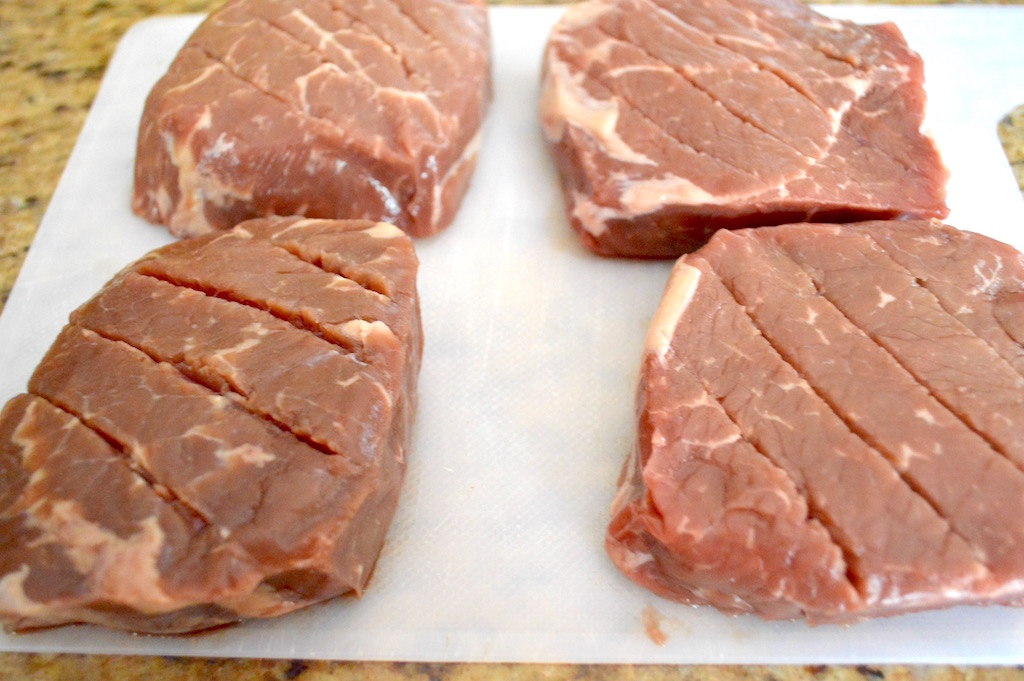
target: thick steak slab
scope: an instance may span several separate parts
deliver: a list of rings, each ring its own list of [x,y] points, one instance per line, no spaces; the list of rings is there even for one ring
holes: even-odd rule
[[[491,95],[489,33],[485,4],[471,0],[232,0],[198,27],[148,97],[138,136],[133,211],[151,221],[166,224],[178,237],[227,228],[247,218],[276,214],[331,218],[357,218],[389,221],[415,236],[434,233],[451,222],[472,175],[480,143],[480,127]]]
[[[774,618],[805,618],[813,622],[837,622],[957,604],[1013,602],[1024,596],[1024,466],[1019,443],[1024,432],[1024,375],[1013,363],[1021,353],[1005,319],[1024,292],[1024,257],[1006,245],[934,222],[879,221],[840,226],[805,224],[719,232],[701,249],[677,261],[644,348],[637,403],[638,435],[613,506],[606,546],[615,564],[632,579],[666,597]]]
[[[943,217],[947,172],[931,139],[921,132],[925,101],[922,64],[894,25],[862,26],[823,17],[796,0],[589,0],[571,6],[552,31],[544,56],[540,119],[560,175],[569,222],[585,246],[599,254],[638,257],[673,257],[700,247],[715,230],[803,221],[836,222],[902,216]]]
[[[253,220],[228,231],[178,242],[141,258],[76,311],[29,381],[28,392],[9,401],[0,418],[0,615],[8,628],[23,629],[84,621],[144,632],[187,632],[251,617],[273,616],[366,586],[397,503],[413,415],[421,346],[415,256],[409,237],[391,224],[360,221],[324,221],[294,217]]]

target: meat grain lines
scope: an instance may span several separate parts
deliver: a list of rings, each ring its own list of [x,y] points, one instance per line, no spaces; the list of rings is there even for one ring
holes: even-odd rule
[[[602,255],[671,258],[701,246],[714,230],[804,221],[841,222],[875,218],[946,216],[945,183],[948,175],[933,141],[921,132],[925,103],[922,62],[893,24],[866,26],[826,18],[798,2],[736,0],[708,3],[673,0],[593,0],[571,6],[553,30],[545,52],[541,118],[560,175],[569,222],[585,246]]]
[[[5,550],[0,553],[0,615],[8,628],[21,629],[88,621],[138,632],[187,632],[253,617],[275,616],[344,593],[362,591],[370,577],[397,502],[403,477],[422,346],[416,283],[417,260],[408,236],[390,224],[277,218],[245,222],[230,231],[174,243],[139,260],[76,311],[30,379],[27,393],[11,399],[0,416],[0,519]]]
[[[308,0],[286,4],[237,0],[216,11],[195,31],[148,99],[139,133],[133,210],[148,220],[165,224],[178,236],[226,228],[244,219],[272,214],[386,220],[417,236],[435,233],[452,221],[473,173],[480,144],[479,129],[491,98],[490,39],[486,7],[482,2],[388,0],[366,3]]]
[[[1024,421],[1021,306],[1024,295],[1024,259],[1016,250],[990,239],[926,221],[827,226],[805,224],[717,233],[705,247],[677,262],[645,347],[638,404],[639,434],[616,501],[607,541],[611,557],[628,576],[667,597],[775,618],[806,618],[813,622],[838,622],[958,604],[1015,602],[1024,588],[1024,451],[1017,436]]]

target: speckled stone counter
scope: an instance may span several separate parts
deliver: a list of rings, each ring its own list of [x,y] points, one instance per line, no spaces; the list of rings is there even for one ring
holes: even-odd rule
[[[0,310],[8,295],[93,100],[109,58],[125,30],[136,21],[160,13],[208,12],[219,0],[0,0]],[[713,679],[724,681],[867,681],[888,680],[970,681],[981,679],[1024,681],[1024,667],[981,668],[881,666],[740,667],[728,666],[646,666],[423,664],[201,659],[25,654],[0,654],[0,679],[198,679],[216,681],[231,679],[355,679],[417,681],[492,679],[567,681],[571,679],[630,679],[638,681]],[[1024,192],[1024,103],[1000,122],[998,133]]]
[[[997,127],[997,131],[1007,157],[1012,167],[1018,184],[1024,193],[1024,105],[1020,105],[1010,112],[1000,121]]]

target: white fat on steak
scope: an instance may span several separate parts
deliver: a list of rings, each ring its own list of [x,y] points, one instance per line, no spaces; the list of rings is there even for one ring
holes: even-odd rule
[[[249,618],[279,615],[309,604],[365,588],[394,511],[403,477],[421,350],[415,255],[410,239],[393,224],[290,218],[255,219],[228,231],[182,241],[153,252],[131,265],[76,311],[33,374],[26,393],[11,400],[0,415],[0,532],[6,550],[0,558],[0,618],[12,630],[87,621],[140,632],[188,632]]]
[[[645,344],[637,396],[637,437],[614,502],[605,544],[612,559],[628,577],[667,598],[770,618],[804,618],[812,622],[842,622],[953,605],[1019,602],[1024,593],[1024,408],[1019,315],[1024,314],[1024,257],[1009,246],[932,221],[876,221],[841,226],[801,224],[717,232],[705,246],[677,261]]]
[[[489,28],[485,3],[474,0],[304,0],[289,3],[233,0],[203,21],[147,98],[138,136],[133,211],[151,221],[163,223],[178,237],[228,228],[247,218],[270,215],[387,220],[416,236],[435,233],[452,221],[472,175],[479,149],[479,131],[491,97]]]
[[[857,219],[900,217],[944,217],[946,170],[931,139],[921,131],[924,113],[923,66],[894,25],[866,26],[825,18],[795,0],[589,0],[571,6],[554,28],[545,49],[539,111],[543,129],[560,174],[569,221],[584,245],[599,254],[638,257],[674,257],[700,246],[717,229],[777,224],[799,220],[846,222]]]

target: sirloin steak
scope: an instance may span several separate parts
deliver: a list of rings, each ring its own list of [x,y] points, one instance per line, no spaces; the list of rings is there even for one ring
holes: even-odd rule
[[[274,616],[366,586],[396,507],[415,407],[421,338],[416,282],[417,260],[408,236],[391,224],[362,221],[324,221],[292,217],[251,220],[233,229],[171,244],[131,265],[75,312],[30,379],[27,393],[11,399],[0,415],[0,617],[10,630],[89,622],[140,632],[187,632],[253,617]]]
[[[605,543],[611,558],[628,577],[664,597],[769,618],[805,618],[812,622],[841,622],[964,603],[1011,603],[1024,597],[1024,257],[1009,246],[932,221],[881,221],[838,226],[805,224],[717,232],[705,246],[677,261],[645,343],[637,399],[638,435],[622,475]]]
[[[489,34],[486,5],[480,0],[233,0],[203,21],[147,98],[138,136],[133,211],[150,221],[166,224],[174,235],[185,236],[230,227],[247,218],[278,214],[330,218],[359,218],[391,222],[413,235],[433,234],[451,222],[472,175],[480,145],[480,127],[491,96]]]
[[[569,222],[585,247],[605,256],[674,257],[701,246],[715,230],[800,222],[841,222],[899,217],[944,218],[947,172],[931,138],[921,132],[925,105],[922,63],[893,24],[863,26],[824,17],[796,0],[590,0],[571,6],[552,30],[544,55],[540,120],[560,176]]]

